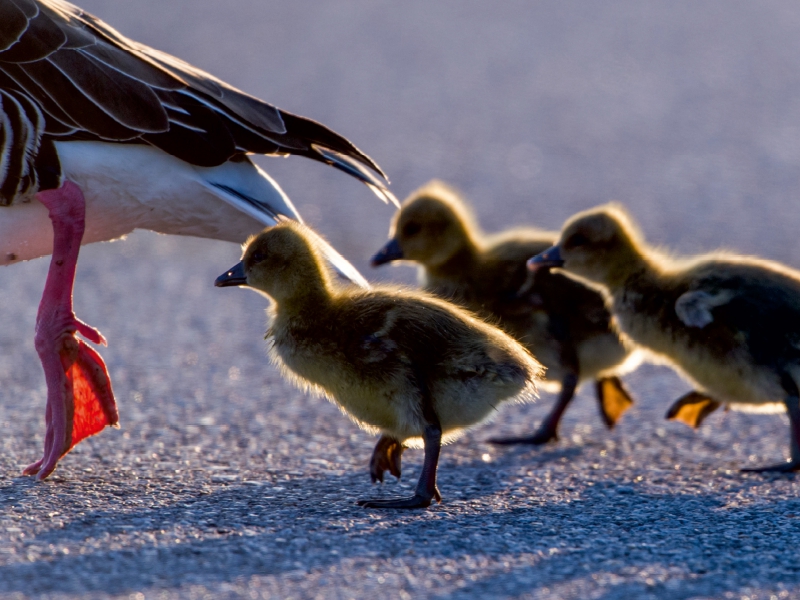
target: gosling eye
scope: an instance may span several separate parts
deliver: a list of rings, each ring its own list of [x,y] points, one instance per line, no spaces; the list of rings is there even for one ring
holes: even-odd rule
[[[585,235],[581,233],[575,233],[567,239],[564,243],[564,247],[568,249],[574,248],[586,245],[590,242],[589,238]]]
[[[421,224],[417,222],[410,222],[403,227],[402,232],[404,237],[412,237],[418,234],[421,230]]]
[[[261,262],[267,258],[267,257],[266,253],[260,252],[256,251],[258,252],[254,252],[251,256],[251,260],[253,264]]]

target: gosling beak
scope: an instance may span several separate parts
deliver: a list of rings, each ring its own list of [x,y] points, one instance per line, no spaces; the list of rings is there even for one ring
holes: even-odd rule
[[[221,287],[238,286],[247,285],[247,278],[244,269],[243,263],[239,262],[234,266],[215,280],[215,287]]]
[[[564,265],[564,261],[561,257],[560,251],[558,246],[554,246],[533,257],[527,261],[527,266],[530,271],[535,271],[541,268],[560,267]]]
[[[396,239],[390,239],[371,259],[371,266],[376,267],[396,260],[400,260],[404,258],[403,252],[399,244]]]

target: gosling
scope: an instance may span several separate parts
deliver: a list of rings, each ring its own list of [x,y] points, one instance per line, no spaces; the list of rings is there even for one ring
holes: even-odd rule
[[[439,181],[432,181],[405,200],[392,222],[389,241],[372,259],[373,267],[401,259],[419,263],[419,283],[427,291],[460,304],[499,326],[524,344],[546,368],[545,380],[560,383],[560,393],[556,404],[535,433],[522,437],[495,438],[488,441],[500,444],[542,444],[558,439],[559,422],[581,381],[594,378],[601,416],[610,429],[634,402],[616,375],[631,354],[614,331],[602,297],[598,292],[567,276],[545,270],[530,274],[525,266],[527,259],[551,246],[559,234],[532,229],[515,229],[491,236],[484,235],[466,204],[454,190]],[[385,441],[381,439],[375,453],[382,452]],[[385,458],[381,461],[391,465],[393,461]],[[394,454],[403,450],[391,447]]]
[[[791,459],[786,462],[749,470],[788,472],[800,469],[800,410],[798,384],[800,373],[800,272],[775,262],[725,253],[708,254],[684,259],[670,258],[647,245],[635,224],[620,205],[611,204],[578,214],[566,223],[556,245],[530,260],[533,267],[562,267],[568,272],[601,286],[621,331],[632,340],[672,365],[696,386],[697,391],[688,394],[671,408],[671,412],[695,406],[700,417],[724,402],[732,407],[761,407],[773,403],[783,404],[789,416]]]
[[[425,294],[387,288],[367,290],[335,284],[311,231],[299,224],[287,221],[267,229],[247,242],[242,261],[216,280],[217,287],[246,285],[271,298],[271,324],[266,337],[272,341],[271,358],[297,386],[320,393],[336,403],[352,419],[367,431],[380,432],[400,445],[422,441],[426,459],[413,497],[362,501],[358,504],[370,508],[423,508],[441,499],[435,480],[441,444],[493,414],[500,403],[507,400],[532,398],[542,368],[518,342],[465,311]]]

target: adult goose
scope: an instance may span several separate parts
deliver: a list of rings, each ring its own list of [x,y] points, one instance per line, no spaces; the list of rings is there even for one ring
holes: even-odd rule
[[[43,366],[48,387],[44,457],[23,471],[43,479],[52,472],[60,458],[82,439],[118,422],[117,410],[107,370],[99,354],[77,336],[105,345],[102,334],[77,319],[72,310],[72,288],[80,244],[115,239],[137,228],[237,242],[284,217],[301,219],[278,185],[248,159],[247,154],[301,155],[333,166],[366,183],[385,201],[394,199],[385,187],[386,179],[377,165],[347,140],[317,122],[274,108],[171,56],[125,38],[102,21],[61,0],[0,0],[0,266],[53,253],[37,318],[35,344]],[[323,250],[339,269],[358,281],[360,276],[328,246]]]
[[[672,406],[669,416],[695,406],[694,414],[681,419],[697,425],[706,414],[724,402],[734,408],[765,408],[772,403],[784,406],[790,420],[790,461],[751,470],[784,472],[800,470],[800,280],[800,272],[775,262],[722,252],[681,259],[669,257],[648,245],[623,207],[611,204],[578,214],[567,222],[556,245],[530,260],[536,267],[558,267],[603,287],[621,332],[641,346],[664,359],[695,384],[696,389]]]

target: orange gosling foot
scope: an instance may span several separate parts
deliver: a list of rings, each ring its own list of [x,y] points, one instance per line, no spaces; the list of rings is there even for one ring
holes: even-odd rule
[[[117,426],[118,413],[107,369],[99,354],[79,338],[79,334],[95,344],[106,344],[104,337],[95,329],[78,320],[73,313],[72,293],[79,250],[84,230],[85,203],[83,195],[77,185],[67,181],[61,188],[38,193],[37,197],[48,210],[54,228],[54,243],[52,259],[37,317],[35,345],[44,369],[48,390],[46,413],[47,427],[43,457],[23,470],[24,475],[35,475],[41,480],[51,474],[60,459],[82,440],[101,431],[107,425]]]
[[[401,460],[404,447],[400,441],[384,433],[378,441],[374,449],[370,462],[370,470],[371,478],[373,483],[383,483],[384,479],[384,473],[387,471],[398,479],[401,477]]]

